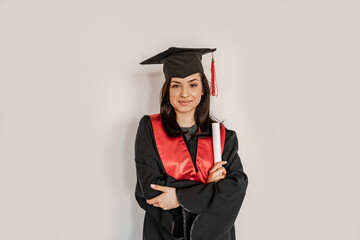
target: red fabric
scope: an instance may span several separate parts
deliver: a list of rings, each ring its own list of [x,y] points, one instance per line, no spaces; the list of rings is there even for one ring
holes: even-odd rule
[[[154,132],[154,136],[158,151],[166,173],[178,180],[191,180],[206,183],[208,178],[208,172],[214,165],[212,137],[198,138],[196,161],[197,173],[196,171],[189,152],[182,136],[173,138],[168,136],[164,130],[161,119],[160,114],[153,115],[150,115]],[[223,152],[225,141],[225,128],[222,123],[220,127],[221,145],[221,151]]]

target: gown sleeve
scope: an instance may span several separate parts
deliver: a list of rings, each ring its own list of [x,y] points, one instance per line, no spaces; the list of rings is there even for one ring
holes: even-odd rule
[[[137,183],[135,193],[135,197],[139,205],[150,216],[145,216],[148,218],[147,222],[151,222],[155,221],[161,225],[158,229],[151,226],[144,225],[144,231],[148,234],[155,237],[156,236],[160,239],[164,238],[168,239],[172,238],[174,216],[179,214],[180,209],[168,211],[165,211],[160,208],[149,205],[145,200],[153,198],[163,193],[150,188],[150,184],[156,184],[166,186],[167,184],[167,176],[163,168],[158,159],[156,146],[151,134],[151,121],[149,116],[145,115],[140,120],[135,141],[135,160],[137,179]]]
[[[150,199],[156,197],[160,192],[155,190],[150,187],[150,184],[166,185],[166,176],[165,172],[158,159],[156,146],[151,136],[151,131],[150,127],[151,121],[149,117],[145,115],[141,120],[140,120],[135,142],[135,161],[137,173],[137,178],[139,190],[141,191],[141,196],[146,199]]]

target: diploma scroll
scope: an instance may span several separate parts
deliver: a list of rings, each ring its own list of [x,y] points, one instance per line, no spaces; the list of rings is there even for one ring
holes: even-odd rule
[[[221,151],[221,147],[220,130],[220,123],[212,123],[212,134],[213,144],[214,160],[214,164],[218,162],[222,161]]]

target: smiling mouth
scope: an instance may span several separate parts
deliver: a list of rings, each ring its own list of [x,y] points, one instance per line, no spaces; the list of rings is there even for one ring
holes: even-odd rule
[[[177,101],[182,105],[187,105],[192,102],[190,101]]]

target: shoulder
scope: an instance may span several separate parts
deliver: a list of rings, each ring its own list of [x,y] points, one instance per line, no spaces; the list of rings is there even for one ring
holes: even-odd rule
[[[139,123],[138,129],[138,133],[142,133],[145,134],[150,137],[153,137],[154,133],[154,127],[156,127],[162,125],[161,120],[160,114],[159,113],[157,114],[147,115],[143,115],[140,120]]]
[[[234,130],[230,129],[226,126],[225,127],[224,123],[221,123],[221,127],[224,127],[225,129],[226,136],[236,135],[236,132]]]
[[[151,125],[151,121],[157,119],[159,119],[160,115],[161,114],[154,114],[150,115],[143,115],[140,120],[139,122],[139,126],[147,126]]]
[[[150,123],[151,120],[149,115],[143,115],[140,120],[139,123],[139,127],[141,125],[145,125],[149,123]]]
[[[154,136],[151,119],[150,116],[152,115],[143,115],[139,121],[139,123],[136,136],[136,141],[140,143],[146,142],[153,141]]]
[[[158,120],[156,119],[160,120],[161,118],[160,119],[160,114],[153,114],[151,115],[142,115],[144,116],[140,119],[139,124],[139,125],[143,125],[150,124],[152,120]]]
[[[237,135],[235,131],[231,129],[229,129],[225,127],[225,142],[223,152],[223,156],[226,160],[232,154],[238,151],[238,147],[239,147]]]
[[[225,127],[225,145],[228,141],[228,143],[233,142],[231,143],[237,142],[237,135],[235,131],[231,129],[229,129]]]
[[[144,134],[149,135],[151,131],[152,126],[151,125],[151,119],[149,115],[143,115],[139,121],[138,128],[138,134]]]

